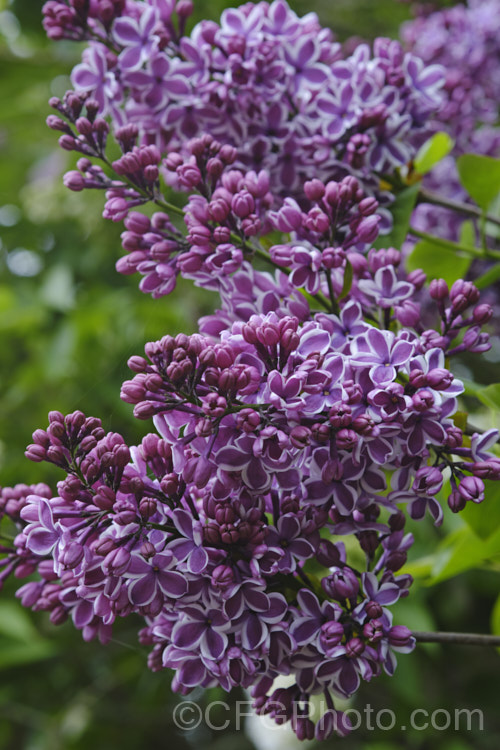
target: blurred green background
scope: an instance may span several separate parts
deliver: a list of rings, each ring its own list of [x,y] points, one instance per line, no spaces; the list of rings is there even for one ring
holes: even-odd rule
[[[62,185],[62,175],[75,160],[57,147],[57,136],[45,127],[49,96],[62,95],[69,86],[68,73],[80,54],[75,44],[46,42],[41,26],[41,0],[0,0],[0,484],[43,481],[54,484],[60,476],[47,465],[30,464],[22,455],[35,427],[45,427],[48,409],[79,410],[102,417],[106,429],[122,432],[130,443],[141,438],[144,428],[119,399],[120,383],[129,376],[125,361],[131,354],[140,353],[145,342],[167,333],[193,331],[198,317],[209,311],[215,299],[185,285],[169,300],[154,301],[137,291],[137,280],[116,275],[114,264],[120,255],[120,226],[101,219],[102,195],[69,193]],[[68,750],[157,747],[229,750],[237,743],[241,750],[256,747],[243,731],[236,732],[234,712],[213,713],[213,723],[232,722],[223,732],[204,728],[183,734],[172,724],[172,710],[180,698],[169,692],[170,674],[152,674],[146,667],[147,650],[137,644],[138,621],[118,622],[111,645],[85,644],[69,624],[54,629],[45,616],[35,616],[21,608],[14,599],[12,583],[0,595],[0,750]],[[392,731],[363,731],[324,745],[381,750],[441,748],[445,750],[497,749],[500,743],[500,723],[498,715],[499,655],[469,647],[419,646],[411,656],[400,656],[396,678],[383,677],[361,690],[352,706],[393,709],[398,723]],[[431,525],[420,525],[413,555],[419,577],[409,600],[402,601],[396,620],[417,629],[486,631],[498,591],[499,559],[483,528],[471,529],[455,517],[438,533]],[[341,40],[351,36],[397,35],[398,26],[409,14],[407,6],[394,0],[292,0],[291,5],[300,15],[313,9]],[[483,710],[484,731],[446,730],[409,731],[400,729],[414,708],[455,710],[455,706]],[[217,17],[229,0],[196,1],[196,19]],[[218,690],[194,696],[204,706],[211,700],[227,700]],[[272,735],[276,747],[292,748],[291,741]],[[235,694],[230,701],[246,698]]]

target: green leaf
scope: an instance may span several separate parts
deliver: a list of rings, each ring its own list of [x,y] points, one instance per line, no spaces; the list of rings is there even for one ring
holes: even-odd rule
[[[482,539],[489,539],[500,527],[500,488],[499,483],[489,480],[484,480],[485,488],[485,500],[479,504],[468,502],[466,506],[460,515],[466,522],[476,535]]]
[[[438,132],[422,145],[417,154],[414,161],[414,166],[416,171],[423,175],[427,173],[440,161],[451,152],[454,146],[454,141],[446,132]]]
[[[468,415],[468,412],[458,411],[452,416],[454,424],[459,427],[464,433],[467,427]]]
[[[52,267],[46,274],[40,289],[40,297],[45,305],[59,311],[64,312],[74,307],[75,299],[75,292],[71,270],[67,265],[59,264]]]
[[[457,168],[462,185],[481,209],[486,212],[492,202],[500,192],[500,160],[491,157],[472,154],[466,154],[457,158]]]
[[[2,640],[0,643],[0,669],[4,669],[25,664],[29,664],[44,659],[49,658],[54,655],[55,651],[53,644],[48,641],[35,641],[31,643],[22,644],[8,640]]]
[[[476,230],[474,224],[471,220],[467,220],[462,223],[460,230],[459,243],[473,248],[476,244]]]
[[[405,575],[408,574],[415,578],[425,579],[429,578],[432,574],[433,569],[436,563],[436,555],[428,555],[406,563],[400,572]]]
[[[500,562],[500,527],[487,539],[482,539],[473,532],[468,526],[464,526],[447,536],[439,546],[437,552],[431,578],[429,582],[432,585],[474,568],[489,567],[491,563]]]
[[[409,272],[421,267],[430,279],[441,278],[445,279],[449,285],[453,284],[457,279],[464,277],[468,270],[471,262],[471,258],[460,254],[439,244],[435,244],[427,240],[421,240],[415,247],[409,256],[407,265]]]
[[[55,651],[54,645],[40,636],[27,613],[20,605],[13,601],[1,601],[0,606],[0,669],[29,663],[50,657]]]
[[[464,377],[465,378],[461,378],[461,382],[463,383],[464,387],[464,394],[470,396],[477,398],[477,393],[483,386],[475,382]]]
[[[411,622],[413,630],[428,631],[433,631],[438,629],[437,625],[434,619],[432,611],[423,605],[422,596],[419,601],[418,596],[412,597],[413,596],[400,599],[390,608],[395,622],[399,622],[404,623]]]
[[[448,741],[443,745],[441,745],[441,750],[472,750],[473,746],[461,739],[453,739]]]
[[[495,411],[500,411],[500,383],[495,383],[478,389],[475,395],[476,395],[479,400],[489,408]]]
[[[418,193],[421,185],[417,183],[405,189],[398,194],[390,207],[390,211],[393,217],[393,227],[391,231],[388,235],[379,236],[373,246],[379,249],[382,248],[394,247],[400,249],[407,236],[409,229],[410,219],[416,204]]]
[[[12,637],[18,640],[28,642],[33,639],[39,637],[37,631],[25,610],[15,601],[0,601],[0,635],[5,636]]]

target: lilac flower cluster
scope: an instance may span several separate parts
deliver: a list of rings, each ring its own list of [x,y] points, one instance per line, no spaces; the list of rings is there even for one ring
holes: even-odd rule
[[[71,76],[76,91],[96,103],[100,116],[110,115],[114,128],[137,126],[142,144],[155,144],[162,153],[205,131],[237,149],[237,166],[256,171],[268,170],[275,193],[289,195],[296,193],[313,169],[320,179],[338,179],[358,169],[369,179],[373,171],[390,172],[408,161],[427,132],[427,122],[441,101],[442,70],[437,66],[425,67],[417,56],[404,51],[398,42],[378,38],[371,53],[368,45],[362,44],[347,58],[329,30],[321,28],[314,12],[300,19],[283,0],[244,5],[223,11],[220,24],[206,20],[196,26],[189,37],[183,34],[185,20],[190,11],[190,2],[160,0],[84,3],[77,0],[50,0],[44,7],[46,29],[51,37],[90,40]]]
[[[320,28],[313,13],[300,20],[282,0],[225,11],[219,27],[210,21],[199,24],[188,39],[173,24],[174,3],[97,3],[91,7],[71,3],[73,22],[62,7],[69,38],[89,39],[89,46],[73,75],[76,91],[51,101],[58,113],[47,118],[50,127],[61,132],[60,146],[83,154],[76,168],[64,177],[70,190],[99,189],[106,191],[105,218],[125,222],[123,245],[128,254],[116,264],[120,273],[141,273],[140,289],[158,298],[173,291],[179,274],[221,293],[224,307],[235,307],[236,272],[246,274],[245,264],[261,252],[257,240],[274,226],[282,231],[292,229],[296,244],[284,255],[274,246],[272,262],[291,268],[291,283],[273,284],[273,296],[284,300],[297,286],[315,294],[328,280],[336,294],[341,293],[347,254],[368,249],[378,231],[388,231],[392,218],[385,207],[390,195],[381,192],[375,172],[391,171],[407,162],[426,133],[427,122],[439,103],[442,72],[437,66],[427,67],[393,41],[377,39],[372,58],[367,45],[362,45],[346,59],[328,31]],[[185,212],[187,239],[172,224],[162,190],[162,179],[175,188],[193,193]],[[122,156],[110,165],[105,153],[108,128],[104,115],[110,115]],[[50,21],[60,3],[47,3],[46,27],[60,37],[61,24]],[[132,210],[150,201],[162,209],[150,219]],[[182,27],[189,9],[183,2],[176,5],[176,19]],[[210,132],[185,142],[185,135],[205,130]],[[255,277],[268,287],[270,281],[255,271]],[[94,162],[103,159],[116,175]],[[307,192],[312,169],[315,177]]]
[[[442,65],[445,70],[444,99],[434,119],[453,136],[461,152],[468,150],[479,123],[488,134],[488,126],[493,127],[497,126],[500,95],[500,82],[498,74],[500,63],[500,47],[498,42],[500,31],[500,3],[496,0],[469,0],[465,6],[461,4],[418,17],[414,20],[403,25],[401,30],[402,40],[409,49],[426,63]]]
[[[379,234],[380,216],[376,214],[378,203],[374,198],[365,197],[355,177],[346,177],[339,183],[331,181],[325,185],[317,178],[304,184],[304,192],[313,205],[307,213],[302,212],[298,204],[293,199],[287,198],[280,209],[270,215],[272,226],[282,232],[293,231],[294,245],[277,245],[270,248],[271,259],[280,267],[289,267],[293,270],[289,279],[295,287],[302,288],[314,295],[319,289],[322,278],[329,277],[332,269],[345,266],[349,249],[369,247]]]
[[[157,298],[173,292],[179,274],[201,286],[218,291],[225,287],[234,288],[246,263],[258,253],[277,266],[291,269],[287,296],[300,287],[314,295],[323,284],[333,284],[333,289],[340,293],[347,261],[354,263],[357,273],[363,273],[366,264],[362,256],[371,246],[388,217],[377,200],[364,192],[358,180],[352,176],[324,184],[317,178],[307,182],[302,189],[304,197],[301,205],[290,196],[281,200],[270,192],[270,180],[267,171],[244,171],[231,168],[236,156],[236,150],[206,135],[188,141],[183,150],[185,156],[172,150],[164,163],[170,180],[177,188],[192,192],[182,213],[187,231],[186,237],[174,226],[165,212],[157,212],[151,218],[130,209],[151,200],[161,204],[155,197],[156,185],[147,190],[143,173],[152,165],[133,171],[139,156],[148,159],[158,151],[155,147],[139,147],[129,144],[130,150],[112,165],[120,177],[128,163],[127,183],[109,179],[101,168],[84,157],[77,162],[78,171],[69,172],[65,178],[66,185],[77,192],[84,187],[106,189],[105,217],[124,221],[126,230],[122,235],[122,245],[128,253],[117,262],[117,271],[126,274],[141,273],[140,290]],[[293,245],[273,245],[267,255],[258,239],[273,230],[292,235]]]
[[[228,168],[235,160],[235,148],[224,146],[208,135],[190,140],[185,149],[189,155],[184,158],[177,152],[171,152],[164,163],[172,181],[182,188],[192,193],[184,210],[184,220],[187,230],[185,237],[172,225],[166,213],[155,213],[151,220],[137,212],[129,213],[131,202],[122,196],[128,188],[115,188],[107,192],[106,211],[118,210],[120,219],[122,209],[128,213],[125,222],[126,231],[122,235],[122,245],[129,254],[117,262],[117,271],[127,274],[138,272],[144,277],[140,285],[141,290],[160,297],[173,291],[178,275],[194,280],[196,284],[217,290],[223,279],[241,268],[245,258],[251,257],[256,250],[247,243],[251,238],[270,230],[266,213],[274,200],[269,190],[269,178],[266,172],[246,172]]]
[[[365,321],[359,303],[345,299],[340,315],[319,313],[302,321],[284,311],[250,315],[215,336],[203,334],[168,336],[146,345],[146,357],[134,356],[128,362],[135,376],[123,384],[122,396],[140,420],[153,417],[157,433],[147,434],[140,445],[129,448],[118,433],[105,433],[99,419],[51,412],[47,430],[36,430],[26,455],[32,460],[52,462],[66,473],[54,497],[46,485],[5,488],[0,495],[1,511],[19,527],[13,548],[4,548],[1,579],[38,572],[39,580],[26,583],[17,593],[24,605],[48,612],[56,625],[69,616],[87,639],[97,636],[106,643],[115,619],[137,612],[147,620],[141,641],[152,645],[151,669],[174,668],[174,688],[184,693],[196,686],[252,687],[257,711],[291,722],[298,737],[321,739],[350,730],[347,718],[334,707],[332,696],[352,696],[361,682],[396,667],[394,652],[412,650],[415,641],[406,626],[394,625],[389,606],[408,593],[411,576],[396,574],[404,564],[413,535],[404,533],[405,519],[400,504],[414,520],[428,514],[440,525],[443,512],[438,497],[447,474],[452,478],[448,505],[455,512],[484,498],[484,478],[500,479],[500,462],[488,452],[499,433],[474,434],[469,448],[452,418],[463,386],[444,366],[445,340],[452,340],[462,327],[483,323],[489,313],[472,284],[458,282],[450,291],[441,280],[430,285],[443,319],[443,335],[379,328]],[[292,706],[314,694],[324,694],[329,709],[315,727],[308,716],[295,717]],[[342,543],[329,541],[320,531],[338,536],[354,534],[366,558],[365,571],[353,566]],[[281,674],[294,674],[295,683],[284,691],[271,689],[274,678]],[[394,295],[391,284],[382,279],[381,288]],[[392,266],[383,266],[379,271],[394,273]],[[472,304],[472,315],[462,316]]]
[[[172,466],[173,454],[168,441],[151,434],[130,451],[116,434],[103,435],[97,421],[77,411],[65,418],[54,411],[47,431],[38,430],[27,453],[35,460],[45,459],[64,467],[68,477],[58,485],[59,496],[51,498],[47,487],[19,487],[2,492],[2,506],[12,505],[15,494],[15,513],[25,522],[9,558],[24,558],[33,570],[37,566],[41,581],[24,584],[18,594],[25,605],[50,612],[53,623],[60,623],[69,615],[87,638],[97,635],[104,641],[109,638],[114,618],[136,612],[146,617],[148,625],[141,636],[143,642],[152,643],[151,668],[175,667],[175,688],[184,692],[197,685],[255,685],[258,710],[269,711],[277,696],[264,696],[273,675],[295,670],[298,681],[284,706],[288,708],[295,695],[305,700],[311,692],[325,692],[332,707],[330,689],[347,696],[383,667],[391,673],[395,665],[394,651],[408,651],[414,644],[408,629],[393,625],[388,606],[407,592],[409,577],[392,575],[402,562],[396,551],[409,545],[409,537],[403,537],[404,517],[395,511],[388,525],[374,522],[374,508],[360,513],[371,519],[372,537],[384,529],[384,576],[366,572],[360,576],[347,564],[344,546],[320,539],[319,529],[332,522],[327,510],[302,502],[290,492],[281,495],[278,489],[262,496],[248,490],[232,497],[232,502],[192,483],[180,484]],[[311,580],[302,568],[305,561],[315,556],[327,569],[315,594],[311,589]],[[311,722],[304,719],[295,728],[299,737],[311,732]],[[326,737],[334,727],[329,730],[318,730],[319,738]],[[306,584],[292,574],[299,569]]]
[[[496,0],[468,0],[467,4],[418,15],[414,20],[403,25],[401,35],[406,48],[423,60],[428,65],[442,65],[445,70],[444,98],[433,119],[434,129],[447,131],[455,141],[454,154],[443,159],[424,180],[425,187],[445,198],[466,201],[468,197],[460,184],[453,156],[472,152],[494,157],[500,156],[500,130],[498,126],[500,93],[500,2]],[[458,240],[463,219],[459,214],[423,202],[416,208],[413,224],[417,229]]]

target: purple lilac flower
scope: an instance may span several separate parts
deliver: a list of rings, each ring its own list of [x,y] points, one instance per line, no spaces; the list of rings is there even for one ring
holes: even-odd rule
[[[414,346],[409,340],[397,340],[391,332],[372,329],[367,334],[356,339],[353,354],[353,361],[357,364],[368,363],[370,367],[369,374],[374,385],[379,387],[394,381],[396,374],[396,367],[407,363],[414,351]]]
[[[98,46],[93,46],[85,50],[81,63],[74,68],[72,75],[72,83],[81,91],[89,92],[96,101],[102,114],[107,114],[115,110],[114,105],[120,101],[123,95],[115,73],[108,69],[108,63],[105,48]]]
[[[478,123],[495,125],[497,121],[499,96],[500,92],[497,72],[499,61],[498,37],[499,23],[499,0],[472,0],[465,4],[459,4],[451,8],[446,8],[426,16],[420,16],[402,27],[402,37],[407,47],[428,65],[437,63],[444,66],[446,71],[445,87],[445,98],[436,116],[438,122],[444,124],[457,141],[461,151],[467,149]]]
[[[454,157],[470,152],[496,157],[500,154],[500,130],[498,126],[498,105],[500,94],[498,71],[500,60],[499,32],[500,6],[498,0],[470,0],[466,3],[420,15],[403,25],[401,34],[405,47],[431,68],[436,64],[444,66],[445,72],[444,96],[438,109],[433,116],[433,129],[447,131],[456,142],[452,154],[441,161],[424,180],[424,187],[447,198],[468,202],[468,197],[459,180]],[[415,210],[413,222],[417,229],[459,241],[463,218],[460,214],[423,202]]]
[[[392,307],[409,298],[414,292],[414,286],[408,282],[398,281],[396,275],[394,268],[391,266],[386,266],[377,270],[375,274],[374,280],[362,280],[358,283],[358,287],[363,294],[373,300],[378,307],[387,308]]]
[[[198,23],[189,37],[172,33],[171,9],[164,13],[156,2],[130,2],[118,8],[113,22],[102,27],[98,14],[92,21],[93,38],[72,78],[77,92],[90,92],[102,111],[112,115],[115,126],[137,124],[141,137],[157,144],[162,150],[179,145],[180,140],[206,132],[238,148],[238,166],[256,169],[268,168],[276,193],[299,192],[309,170],[313,169],[321,179],[341,178],[355,169],[361,169],[367,182],[375,184],[369,173],[373,169],[388,171],[409,161],[426,130],[429,116],[439,105],[442,72],[436,65],[425,69],[417,57],[403,51],[398,43],[379,39],[372,52],[367,45],[360,45],[353,55],[345,57],[329,31],[321,28],[313,12],[301,19],[282,0],[224,10],[219,24]],[[357,150],[357,162],[351,166],[350,151],[345,145],[358,135],[367,140],[364,150]],[[46,27],[51,27],[54,4],[47,4]],[[115,52],[108,51],[101,40],[108,35]],[[68,27],[75,28],[74,16],[65,19]]]

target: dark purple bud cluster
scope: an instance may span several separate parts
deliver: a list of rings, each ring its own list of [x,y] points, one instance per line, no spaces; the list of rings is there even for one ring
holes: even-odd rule
[[[126,0],[62,0],[49,0],[44,5],[42,10],[44,15],[43,24],[48,37],[55,40],[66,39],[74,41],[81,41],[95,38],[105,40],[109,35],[111,30],[115,25],[115,21],[123,15],[126,10]],[[164,2],[159,7],[158,27],[155,31],[161,38],[164,45],[184,32],[185,22],[192,12],[193,8],[191,0],[174,0],[174,2]],[[179,30],[175,28],[172,17],[174,10],[177,14]]]
[[[159,171],[159,165],[161,160],[161,156],[160,152],[156,146],[135,146],[112,164],[114,171],[120,176],[124,176],[135,185],[146,192],[154,190],[154,187],[158,185]]]
[[[161,156],[156,146],[138,147],[132,144],[135,140],[137,134],[130,134],[130,128],[126,128],[127,132],[119,141],[124,152],[121,158],[113,162],[114,172],[123,179],[113,180],[109,178],[100,166],[92,164],[88,158],[82,158],[77,163],[77,170],[68,171],[64,177],[64,183],[69,189],[78,192],[84,189],[106,189],[106,200],[103,217],[118,222],[126,217],[131,209],[154,199],[159,189],[159,167]],[[72,135],[61,136],[67,139],[68,150],[77,150],[83,153],[95,156],[99,152],[100,144],[92,143],[90,134],[87,145],[78,142],[72,145]],[[59,125],[59,121],[52,120],[52,126]],[[78,118],[77,124],[86,118]]]
[[[183,155],[177,151],[170,151],[165,161],[165,166],[168,171],[175,174],[178,188],[191,192],[197,190],[206,197],[210,198],[222,173],[226,167],[233,164],[237,155],[236,149],[228,145],[223,145],[208,133],[200,137],[190,140],[185,146]],[[229,213],[230,205],[226,212]]]
[[[190,141],[186,147],[188,157],[172,151],[164,162],[164,166],[178,188],[198,193],[191,196],[184,212],[184,218],[187,229],[186,238],[174,228],[166,214],[156,213],[151,220],[137,213],[129,214],[129,209],[148,200],[148,189],[141,174],[128,172],[127,179],[137,187],[132,190],[119,182],[110,183],[104,217],[116,220],[125,219],[126,232],[122,234],[122,245],[129,254],[118,261],[117,271],[127,274],[138,272],[144,277],[140,285],[141,291],[160,297],[173,291],[179,274],[209,288],[222,284],[222,278],[241,268],[245,254],[250,256],[255,251],[246,244],[247,240],[267,229],[266,212],[273,200],[269,190],[269,179],[266,173],[245,173],[228,169],[235,157],[235,150],[229,146],[224,146],[207,135]],[[134,147],[113,165],[119,175],[133,168],[141,153],[147,162],[152,155],[159,156],[155,147]]]
[[[461,280],[455,281],[450,290],[444,279],[437,279],[430,282],[429,291],[431,296],[437,303],[441,319],[441,340],[439,344],[446,351],[447,357],[467,351],[474,353],[480,353],[488,351],[491,347],[488,333],[481,331],[482,326],[488,323],[493,315],[493,308],[488,304],[480,303],[480,292],[472,282]],[[437,342],[436,332],[425,332],[432,346]],[[454,341],[461,335],[460,344]],[[451,343],[456,343],[452,348]]]
[[[117,262],[116,267],[119,273],[127,275],[138,272],[144,277],[139,286],[141,292],[150,293],[155,298],[171,293],[175,287],[177,275],[177,267],[176,258],[177,254],[187,249],[186,240],[172,224],[167,214],[158,212],[150,218],[138,212],[129,212],[124,221],[126,230],[122,235],[122,246],[129,253]]]
[[[197,180],[196,188],[201,194],[191,196],[185,210],[185,222],[188,230],[187,241],[191,248],[178,259],[181,275],[194,279],[197,284],[210,287],[214,284],[213,277],[231,274],[241,267],[245,255],[252,255],[253,251],[246,241],[268,229],[265,214],[273,200],[269,190],[269,178],[265,172],[249,172],[245,174],[238,170],[227,169],[234,159],[234,150],[213,140],[210,136],[188,142],[188,146],[191,156],[176,167],[176,174],[181,183],[187,186],[188,174],[192,180]],[[178,163],[178,158],[172,162],[172,153],[166,163]]]
[[[62,100],[54,97],[50,101],[51,106],[59,112],[65,119],[55,115],[48,115],[47,124],[51,129],[64,133],[59,137],[59,144],[65,151],[77,151],[87,156],[102,157],[105,151],[109,129],[109,123],[102,117],[97,116],[99,111],[99,102],[83,94],[78,95],[69,90]]]
[[[348,176],[340,182],[329,181],[326,185],[317,179],[305,183],[304,192],[312,206],[304,213],[294,199],[286,198],[278,211],[269,213],[271,225],[280,232],[292,232],[292,243],[285,245],[276,245],[270,248],[271,259],[279,266],[292,268],[290,279],[293,285],[314,295],[319,289],[323,279],[330,278],[332,269],[345,268],[350,250],[360,251],[370,247],[378,235],[380,218],[376,213],[379,204],[374,198],[366,196],[356,178]]]
[[[60,0],[50,0],[43,5],[43,15],[44,13],[43,25],[48,37],[53,40],[70,39],[76,41],[81,41],[86,38],[85,29],[87,18],[87,14],[85,8],[86,4],[75,0],[73,2],[67,3]]]

